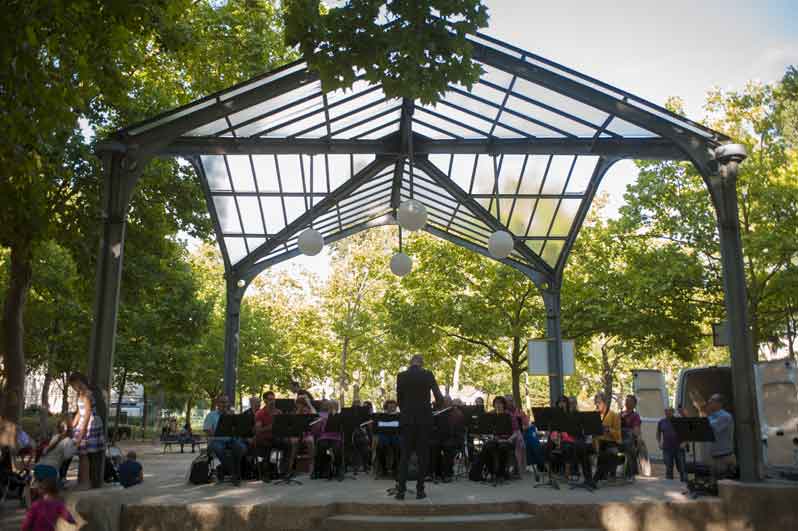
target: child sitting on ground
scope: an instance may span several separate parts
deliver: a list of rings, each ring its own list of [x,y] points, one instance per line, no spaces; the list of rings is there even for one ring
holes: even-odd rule
[[[143,481],[143,466],[136,460],[137,456],[134,451],[129,451],[127,454],[127,459],[119,467],[119,481],[122,486],[126,488],[139,484]]]
[[[76,523],[73,517],[66,507],[63,501],[58,495],[58,481],[53,477],[48,477],[39,482],[39,489],[43,496],[32,504],[26,515],[21,528],[24,531],[55,531],[59,517],[72,524]]]

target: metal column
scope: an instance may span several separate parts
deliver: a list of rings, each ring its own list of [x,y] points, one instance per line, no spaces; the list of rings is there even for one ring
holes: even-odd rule
[[[551,407],[555,406],[557,400],[564,392],[561,320],[561,303],[559,286],[542,291],[546,313],[546,334],[548,341],[548,357],[550,396]]]
[[[107,408],[111,384],[117,320],[126,229],[126,219],[130,196],[138,176],[128,167],[130,162],[125,156],[123,147],[103,152],[104,171],[102,195],[103,223],[96,269],[94,313],[88,364],[88,379],[105,394],[105,404]],[[107,411],[99,411],[102,418],[107,418]]]
[[[223,384],[224,394],[230,399],[230,404],[235,405],[235,394],[237,382],[237,373],[240,333],[240,313],[243,296],[246,289],[246,283],[228,274],[227,279],[225,325],[225,339]]]
[[[735,434],[739,467],[742,481],[757,481],[761,479],[761,436],[757,417],[754,375],[754,365],[756,358],[747,316],[746,282],[739,225],[736,186],[738,164],[746,157],[744,147],[737,145],[726,145],[718,148],[715,153],[719,165],[718,174],[705,176],[717,215],[724,283],[725,301],[730,341],[732,376],[734,390]]]

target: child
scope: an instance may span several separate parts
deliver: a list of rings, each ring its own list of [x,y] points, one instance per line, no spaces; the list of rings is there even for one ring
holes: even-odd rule
[[[73,517],[66,507],[64,503],[58,496],[58,483],[56,479],[52,477],[47,477],[40,482],[39,487],[44,496],[32,504],[26,515],[21,528],[24,531],[48,531],[55,530],[59,517],[72,524],[76,523]]]
[[[126,461],[119,466],[119,481],[122,486],[126,488],[139,484],[143,481],[143,468],[141,464],[136,461],[137,456],[134,451],[128,452]]]

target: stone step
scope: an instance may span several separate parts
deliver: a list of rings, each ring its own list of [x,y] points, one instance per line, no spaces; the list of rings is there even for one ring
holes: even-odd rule
[[[325,531],[448,531],[456,529],[458,531],[483,530],[488,531],[517,531],[534,528],[534,517],[526,513],[490,513],[486,514],[475,514],[432,516],[406,515],[398,516],[341,514],[327,518],[321,528]]]

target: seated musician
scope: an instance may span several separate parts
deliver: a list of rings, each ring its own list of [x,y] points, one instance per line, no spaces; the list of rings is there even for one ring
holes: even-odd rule
[[[570,463],[573,459],[574,455],[574,447],[575,439],[573,435],[564,432],[553,431],[549,433],[549,437],[544,451],[546,460],[549,464],[550,470],[566,472],[565,465]],[[569,401],[566,396],[560,396],[557,401],[556,406],[562,410],[567,414],[571,412]]]
[[[400,455],[400,435],[391,435],[384,433],[378,433],[376,439],[376,453],[378,470],[384,473],[389,473],[395,477],[397,473]],[[397,402],[394,400],[387,400],[383,406],[383,412],[391,415],[395,415],[398,421]]]
[[[529,417],[525,414],[521,408],[516,406],[512,395],[505,395],[505,399],[507,403],[507,410],[513,418],[513,430],[515,442],[513,465],[513,478],[520,479],[521,471],[526,469],[526,451],[523,433],[529,426]]]
[[[621,427],[620,418],[618,414],[610,410],[609,401],[603,393],[598,393],[594,400],[597,410],[601,415],[604,434],[593,438],[593,450],[598,453],[596,474],[590,478],[591,465],[587,451],[581,452],[581,460],[586,483],[590,486],[595,488],[596,481],[606,479],[607,475],[617,467],[617,456],[621,440]]]
[[[224,465],[220,468],[221,472],[216,479],[221,483],[224,478],[225,469],[224,464],[228,462],[225,458],[225,451],[229,449],[232,455],[230,463],[233,484],[236,485],[240,484],[242,458],[248,448],[243,440],[238,438],[224,436],[220,437],[215,434],[221,417],[233,413],[229,406],[229,402],[227,396],[221,394],[215,401],[216,409],[209,412],[204,421],[203,428],[208,437],[207,442],[208,449]]]
[[[304,445],[310,457],[310,470],[314,470],[314,460],[315,456],[314,439],[313,434],[309,431],[304,433],[302,437],[288,437],[288,443],[290,447],[287,463],[289,471],[294,463],[298,454],[300,445]],[[317,414],[307,394],[300,394],[297,396],[294,415],[313,415]]]
[[[465,418],[462,412],[458,407],[454,407],[451,398],[447,396],[444,400],[444,407],[451,409],[435,417],[434,431],[430,441],[430,474],[441,479],[445,484],[452,481],[454,465],[454,460],[458,450],[463,446],[465,434]]]
[[[483,454],[491,475],[496,483],[501,482],[508,479],[507,468],[512,458],[515,445],[515,439],[516,435],[512,430],[506,433],[494,432],[492,439],[486,442],[483,448]],[[497,396],[493,401],[494,414],[499,415],[505,415],[511,417],[509,412],[506,409],[506,399],[501,396]]]
[[[262,458],[262,460],[259,465],[260,469],[260,477],[265,482],[271,481],[272,477],[272,473],[270,457],[272,449],[276,449],[285,450],[287,447],[284,442],[276,439],[273,435],[273,425],[275,416],[282,413],[275,405],[275,394],[271,390],[263,394],[263,405],[255,414],[254,439],[254,449],[250,449],[253,454]]]
[[[332,472],[335,468],[339,478],[343,477],[342,455],[341,451],[342,435],[340,431],[328,431],[327,426],[328,422],[331,417],[340,413],[339,408],[339,403],[335,400],[331,400],[323,402],[323,411],[319,413],[323,417],[318,424],[319,428],[319,435],[316,441],[316,453],[314,461],[315,467],[312,476],[313,479],[323,478],[332,479]]]
[[[641,426],[642,424],[640,416],[635,410],[637,405],[637,398],[632,394],[625,396],[624,412],[623,410],[620,415],[622,440],[623,442],[623,449],[625,453],[631,461],[628,468],[632,475],[637,475],[637,446],[641,436]]]

